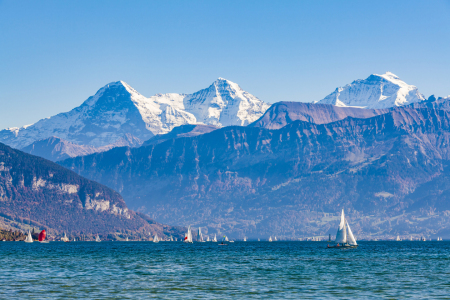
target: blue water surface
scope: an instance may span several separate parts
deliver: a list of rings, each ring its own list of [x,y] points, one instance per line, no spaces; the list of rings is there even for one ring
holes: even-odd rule
[[[51,242],[47,244],[15,242],[0,242],[0,299],[92,298],[141,299],[149,298],[166,299],[352,299],[402,299],[419,298],[450,299],[450,242],[405,242],[361,242],[358,248],[349,250],[327,249],[324,242],[235,242],[223,247],[215,243],[202,243],[186,244],[179,242],[73,242],[69,243]]]

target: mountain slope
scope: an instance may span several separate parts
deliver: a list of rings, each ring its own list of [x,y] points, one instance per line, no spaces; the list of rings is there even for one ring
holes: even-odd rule
[[[193,224],[207,227],[212,232],[223,232],[239,236],[257,237],[263,235],[298,237],[334,233],[337,218],[334,214],[344,207],[349,214],[355,232],[361,237],[368,237],[372,234],[388,236],[395,233],[422,234],[434,234],[443,226],[450,225],[445,207],[421,201],[424,196],[416,193],[420,188],[433,180],[450,176],[448,165],[450,158],[450,112],[431,109],[414,109],[405,107],[394,109],[387,113],[365,119],[346,118],[336,122],[325,124],[295,121],[278,130],[271,130],[255,127],[228,127],[195,137],[174,139],[159,144],[133,149],[119,147],[103,153],[65,160],[61,164],[88,178],[94,179],[121,192],[130,207],[145,209],[158,221],[176,224]]]
[[[240,125],[245,125],[254,121],[260,117],[269,106],[252,95],[244,91],[236,84],[225,79],[219,78],[208,88],[193,94],[159,94],[149,98],[144,97],[123,81],[113,82],[103,87],[93,96],[89,98],[80,106],[66,113],[62,113],[21,128],[11,128],[0,131],[0,141],[13,147],[21,149],[37,141],[48,139],[53,136],[81,146],[101,147],[117,143],[125,136],[130,134],[140,140],[144,141],[157,134],[166,134],[175,127],[188,124],[205,124],[217,126]]]
[[[264,114],[260,119],[249,125],[251,127],[260,127],[268,129],[279,129],[297,120],[309,122],[317,124],[324,124],[334,122],[348,117],[359,118],[368,118],[388,112],[388,109],[381,109],[377,110],[371,109],[365,109],[349,107],[342,107],[326,104],[318,104],[298,102],[279,102],[272,105]]]
[[[129,210],[121,196],[111,189],[96,182],[83,178],[75,173],[45,159],[33,156],[0,144],[0,224],[10,224],[22,226],[29,224],[47,229],[54,233],[68,232],[76,234],[105,234],[119,232],[133,234],[140,234],[161,231],[162,225],[142,218],[134,212]]]
[[[37,141],[21,149],[23,152],[42,157],[52,161],[57,161],[66,159],[72,157],[82,156],[95,153],[106,151],[115,147],[130,146],[136,147],[141,145],[142,141],[135,137],[127,133],[124,137],[118,139],[114,144],[98,147],[78,145],[56,137],[52,137],[42,140]]]
[[[218,129],[218,127],[211,125],[198,125],[191,124],[187,125],[183,125],[172,129],[169,133],[157,135],[146,141],[141,145],[144,146],[158,144],[168,140],[173,139],[184,137],[191,137],[211,132]]]
[[[409,85],[404,82],[397,76],[390,72],[380,75],[376,74],[370,75],[366,80],[357,80],[343,87],[339,87],[332,93],[317,103],[323,104],[330,104],[343,107],[356,107],[374,109],[383,109],[397,106],[401,106],[425,100],[425,98],[418,90],[415,86]]]

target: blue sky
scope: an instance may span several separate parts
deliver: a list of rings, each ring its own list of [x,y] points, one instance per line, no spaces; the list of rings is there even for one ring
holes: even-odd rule
[[[336,88],[374,73],[393,72],[406,82],[417,86],[423,94],[445,96],[450,94],[450,1],[184,1],[0,1],[0,128],[24,125],[76,107],[108,82],[123,80],[145,96],[170,92],[190,93],[206,87],[220,76],[240,84],[242,88],[267,102],[320,100]]]

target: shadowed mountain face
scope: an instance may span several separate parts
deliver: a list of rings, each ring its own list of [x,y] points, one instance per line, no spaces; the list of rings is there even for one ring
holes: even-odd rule
[[[249,125],[249,127],[260,127],[268,129],[279,129],[294,121],[298,120],[318,124],[325,124],[341,120],[347,117],[360,118],[368,118],[389,112],[389,109],[367,109],[347,107],[340,107],[329,104],[318,104],[298,102],[278,102],[271,106],[260,119]]]
[[[76,234],[106,234],[125,233],[137,235],[149,232],[163,234],[163,227],[166,232],[173,231],[173,235],[181,235],[181,230],[172,228],[166,228],[162,225],[143,217],[128,209],[122,197],[116,192],[105,186],[82,177],[77,174],[49,161],[11,148],[0,143],[0,227],[21,228],[25,223],[55,233],[66,232]]]
[[[173,139],[184,137],[192,137],[211,132],[219,128],[215,126],[211,125],[193,125],[183,125],[172,129],[169,133],[157,135],[146,141],[141,145],[144,146],[153,145],[161,143],[168,140]]]
[[[87,146],[75,144],[57,137],[51,137],[47,139],[37,141],[21,149],[21,151],[38,156],[39,156],[52,161],[58,161],[73,157],[82,156],[109,150],[115,147],[131,146],[136,147],[142,144],[141,140],[129,134],[125,134],[122,138],[118,139],[115,143],[100,147]]]
[[[440,192],[427,189],[426,186],[439,186],[442,191],[450,189],[446,179],[450,175],[448,165],[449,158],[450,112],[432,109],[414,109],[405,107],[393,109],[386,113],[366,119],[348,118],[328,124],[314,124],[309,122],[295,121],[278,130],[253,127],[228,127],[194,137],[173,139],[159,144],[133,149],[119,147],[103,153],[65,160],[61,164],[88,178],[98,181],[120,192],[130,207],[148,213],[158,221],[173,224],[190,224],[204,226],[211,232],[232,233],[237,236],[249,236],[274,235],[288,237],[296,237],[335,233],[338,220],[335,213],[344,208],[357,236],[403,234],[436,234],[447,222],[446,200],[435,196]],[[434,194],[434,200],[424,200]]]

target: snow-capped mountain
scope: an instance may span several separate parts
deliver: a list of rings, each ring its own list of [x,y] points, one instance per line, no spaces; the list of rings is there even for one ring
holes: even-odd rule
[[[218,126],[245,125],[257,120],[270,106],[242,89],[236,84],[221,77],[207,88],[192,94],[158,94],[149,98],[142,95],[123,81],[113,82],[100,89],[95,95],[90,97],[81,105],[68,112],[59,114],[49,118],[43,119],[34,124],[18,128],[10,128],[0,131],[0,142],[4,143],[19,149],[38,141],[54,136],[75,144],[99,147],[113,144],[130,134],[137,139],[144,141],[157,134],[163,134],[178,126],[188,124],[205,124]]]
[[[425,100],[425,97],[418,91],[417,87],[407,84],[394,74],[389,71],[382,75],[373,74],[364,80],[357,80],[343,87],[339,87],[332,93],[317,103],[330,104],[343,107],[347,106],[374,109],[382,109],[397,106],[401,106]]]
[[[270,106],[251,94],[241,89],[239,85],[223,78],[219,78],[207,88],[192,94],[177,94],[173,93],[163,94],[158,94],[149,98],[148,103],[151,103],[152,107],[156,107],[156,114],[160,115],[155,119],[154,114],[150,109],[143,111],[143,115],[149,115],[146,119],[150,129],[155,134],[160,134],[169,132],[174,127],[186,124],[204,124],[222,127],[223,126],[237,125],[244,126],[257,120]]]

